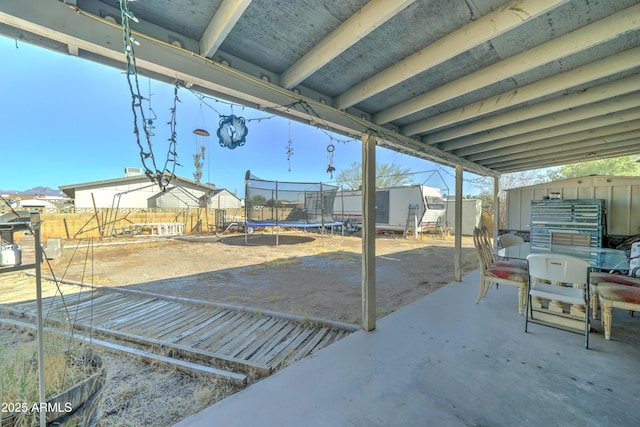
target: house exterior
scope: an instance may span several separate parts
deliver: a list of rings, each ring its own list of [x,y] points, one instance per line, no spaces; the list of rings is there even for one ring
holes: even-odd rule
[[[60,190],[73,199],[76,209],[112,208],[123,209],[149,209],[158,208],[175,209],[207,207],[217,209],[241,208],[241,200],[226,189],[219,189],[214,186],[206,184],[199,184],[194,181],[176,176],[163,192],[158,185],[150,181],[148,177],[142,174],[129,173],[125,177],[113,179],[61,186]]]

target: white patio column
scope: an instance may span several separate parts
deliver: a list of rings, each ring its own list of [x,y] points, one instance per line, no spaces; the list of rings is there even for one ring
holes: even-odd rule
[[[499,233],[500,206],[499,193],[500,188],[499,187],[499,175],[494,178],[494,231],[493,236],[494,246],[497,250],[497,237]]]
[[[455,205],[454,228],[454,277],[456,281],[461,282],[462,280],[461,276],[462,272],[462,250],[461,246],[462,226],[462,213],[463,171],[461,166],[457,165],[455,169]]]
[[[376,291],[375,268],[375,245],[376,231],[375,226],[376,210],[376,192],[375,177],[376,167],[375,160],[376,138],[365,133],[362,138],[362,210],[363,214],[362,233],[362,328],[367,331],[375,330],[376,318]]]

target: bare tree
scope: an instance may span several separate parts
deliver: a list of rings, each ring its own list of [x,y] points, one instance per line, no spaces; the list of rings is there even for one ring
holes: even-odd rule
[[[410,168],[405,168],[394,162],[391,163],[380,163],[376,164],[376,187],[380,188],[398,186],[411,183],[410,172]],[[336,178],[337,183],[345,188],[358,189],[362,182],[362,167],[360,162],[353,162],[350,167],[342,170],[338,174]]]

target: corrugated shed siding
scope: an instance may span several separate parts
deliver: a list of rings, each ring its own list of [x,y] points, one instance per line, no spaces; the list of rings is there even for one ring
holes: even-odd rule
[[[174,187],[159,195],[155,199],[155,203],[156,207],[165,208],[194,208],[199,207],[200,201],[205,192],[186,188],[176,188]]]
[[[212,197],[211,201],[209,205],[211,208],[218,209],[237,209],[241,207],[241,201],[231,193],[223,191]]]
[[[640,177],[622,177],[590,176],[507,190],[507,229],[528,231],[531,213],[530,206],[531,200],[540,199],[552,192],[560,192],[562,199],[605,199],[607,209],[607,227],[606,234],[613,235],[629,235],[640,234]]]

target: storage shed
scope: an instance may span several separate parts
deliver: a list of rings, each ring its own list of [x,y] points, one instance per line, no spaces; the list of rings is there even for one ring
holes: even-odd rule
[[[557,197],[564,200],[602,199],[605,201],[606,223],[605,235],[616,236],[630,236],[640,233],[640,177],[628,177],[602,176],[598,175],[562,180],[506,190],[506,204],[507,208],[506,229],[516,231],[530,232],[531,201]]]
[[[482,210],[482,201],[478,199],[462,199],[462,223],[461,234],[471,236],[475,227],[481,226]],[[455,204],[454,200],[447,200],[446,215],[446,224],[451,227],[455,222]]]
[[[167,187],[166,191],[162,191],[159,186],[153,183],[144,175],[134,175],[121,178],[60,186],[62,191],[75,201],[75,208],[80,209],[90,209],[97,208],[141,209],[160,208],[194,208],[207,206],[216,209],[241,208],[241,200],[225,189],[218,189],[213,186],[205,184],[199,184],[191,180],[176,176]]]

